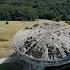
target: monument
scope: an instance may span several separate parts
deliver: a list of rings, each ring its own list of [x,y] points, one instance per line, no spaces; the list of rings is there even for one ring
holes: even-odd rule
[[[31,27],[30,28],[26,28],[25,30],[22,29],[16,33],[12,41],[12,45],[15,50],[17,53],[20,59],[26,61],[28,63],[29,63],[30,66],[29,66],[28,70],[34,70],[32,69],[37,70],[42,70],[46,67],[51,66],[57,66],[66,64],[70,62],[70,28],[66,28],[65,26],[60,24],[61,23],[47,24],[49,23],[44,23],[42,24],[35,24]],[[23,68],[23,70],[27,70],[25,69]]]

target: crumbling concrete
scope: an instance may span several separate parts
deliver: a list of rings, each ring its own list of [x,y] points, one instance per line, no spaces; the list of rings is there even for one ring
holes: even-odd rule
[[[44,23],[42,24],[36,24],[29,28],[26,28],[24,31],[22,30],[17,33],[16,34],[14,37],[13,42],[12,40],[13,44],[12,45],[15,49],[21,56],[21,57],[31,63],[32,62],[33,64],[33,62],[37,64],[39,63],[45,65],[47,64],[47,66],[51,65],[51,66],[64,64],[68,62],[69,62],[70,56],[70,28],[65,28],[67,27],[59,23],[47,24],[49,23]]]

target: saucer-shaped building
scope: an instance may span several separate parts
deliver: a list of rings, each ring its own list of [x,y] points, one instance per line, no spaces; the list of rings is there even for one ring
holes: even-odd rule
[[[28,62],[29,63],[42,66],[57,66],[66,64],[70,62],[70,28],[65,28],[67,27],[60,25],[62,24],[57,23],[53,24],[44,23],[42,24],[35,24],[31,27],[30,28],[26,28],[25,30],[22,29],[18,32],[16,34],[13,39],[12,44],[13,47],[22,60],[24,60]]]

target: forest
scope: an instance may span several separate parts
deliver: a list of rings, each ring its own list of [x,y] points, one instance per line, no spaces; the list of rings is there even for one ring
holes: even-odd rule
[[[25,20],[29,20],[34,21],[36,19],[47,19],[57,21],[63,20],[68,21],[70,21],[70,0],[0,0],[0,20],[10,20],[8,21],[13,20],[23,20],[21,21]]]

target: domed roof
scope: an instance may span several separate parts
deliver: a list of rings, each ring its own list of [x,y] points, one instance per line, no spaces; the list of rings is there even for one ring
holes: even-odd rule
[[[18,31],[14,37],[13,42],[12,40],[13,44],[12,45],[19,54],[20,56],[21,54],[22,59],[24,59],[30,62],[33,62],[38,64],[39,63],[47,65],[56,65],[56,64],[58,65],[63,64],[67,62],[69,62],[70,56],[70,28],[68,28],[58,23],[53,24],[49,24],[46,23],[42,24],[36,24],[31,27],[32,28],[27,28],[24,30],[20,30],[19,33]]]

